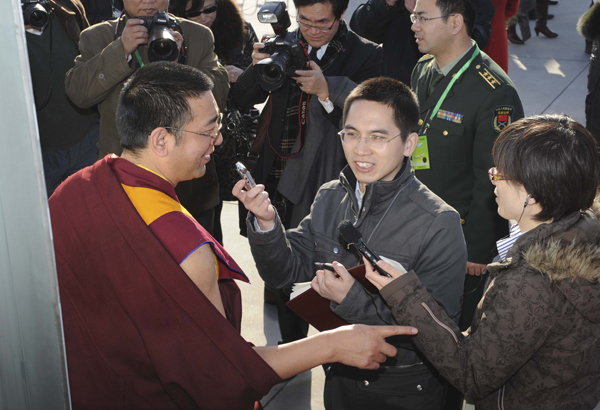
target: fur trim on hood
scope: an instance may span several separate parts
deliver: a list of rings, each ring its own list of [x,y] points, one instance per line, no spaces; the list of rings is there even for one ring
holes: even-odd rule
[[[592,209],[596,215],[594,216],[590,211],[584,214],[579,229],[584,238],[571,241],[551,236],[531,246],[523,256],[526,262],[533,268],[549,278],[556,287],[572,304],[581,314],[594,323],[600,323],[600,224],[598,220],[600,216],[600,208],[596,202]]]
[[[532,267],[541,272],[546,274],[551,280],[556,281],[567,279],[575,279],[580,278],[593,282],[597,282],[600,277],[600,236],[593,241],[587,241],[566,243],[559,239],[551,238],[535,244],[530,247],[524,256],[527,263]]]
[[[597,39],[600,40],[600,3],[596,3],[585,13],[582,15],[577,24],[577,29],[580,34],[589,40],[593,41]]]
[[[533,244],[524,254],[525,261],[533,268],[547,275],[551,280],[556,281],[570,278],[575,279],[579,278],[597,282],[600,278],[600,223],[600,197],[597,197],[588,213],[582,217],[589,221],[583,223],[587,225],[593,224],[591,230],[595,232],[583,240],[566,241],[560,237],[552,236]]]

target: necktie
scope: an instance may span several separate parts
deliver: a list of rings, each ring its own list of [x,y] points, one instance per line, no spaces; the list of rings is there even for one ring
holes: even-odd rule
[[[317,53],[320,48],[312,47],[312,49],[309,54],[309,57],[311,61],[314,61],[318,63],[321,60],[317,57]]]
[[[441,82],[444,77],[444,75],[433,68],[431,78],[428,89],[427,96],[428,97],[432,94],[436,86]]]

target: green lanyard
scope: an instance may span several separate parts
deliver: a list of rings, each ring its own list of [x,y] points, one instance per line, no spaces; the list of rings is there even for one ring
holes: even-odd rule
[[[475,50],[472,56],[459,71],[455,74],[443,93],[440,99],[433,110],[425,126],[424,132],[421,134],[426,134],[431,122],[437,113],[439,109],[444,101],[453,85],[459,78],[470,66],[472,62],[479,53],[480,52],[479,47],[475,44]]]

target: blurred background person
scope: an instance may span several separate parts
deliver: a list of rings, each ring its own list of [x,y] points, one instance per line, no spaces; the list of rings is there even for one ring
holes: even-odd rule
[[[506,24],[506,19],[513,17],[517,13],[519,5],[519,0],[494,0],[495,14],[492,20],[492,28],[489,42],[488,43],[484,50],[488,56],[494,60],[507,74],[508,72],[508,44]]]
[[[211,29],[215,43],[215,53],[228,72],[231,87],[224,118],[223,135],[223,143],[213,154],[219,182],[219,203],[215,209],[213,226],[214,236],[219,242],[223,244],[223,237],[220,220],[224,200],[237,200],[231,193],[234,184],[240,179],[235,169],[235,163],[245,158],[251,145],[256,137],[256,127],[258,119],[258,111],[252,107],[248,108],[237,105],[231,96],[231,92],[239,76],[252,62],[253,44],[259,42],[252,25],[243,19],[241,12],[234,0],[171,0],[169,7],[169,11],[178,17],[185,18],[203,25]],[[241,224],[245,227],[245,217],[246,213],[244,208]]]
[[[600,50],[600,3],[596,0],[594,5],[582,16],[578,22],[577,28],[580,34],[588,40],[592,42],[588,80],[588,89],[585,106],[586,120],[586,127],[592,134],[600,145],[600,60],[598,54]]]
[[[493,151],[495,166],[488,171],[490,182],[494,185],[499,214],[507,220],[517,221],[508,237],[498,241],[499,256],[488,268],[491,280],[469,329],[463,333],[430,295],[413,272],[403,274],[382,261],[379,265],[397,279],[389,279],[379,275],[367,264],[367,277],[377,286],[393,312],[396,322],[404,325],[419,324],[419,334],[413,340],[419,349],[448,380],[465,394],[474,397],[476,409],[594,409],[600,399],[600,256],[600,205],[597,201],[600,169],[595,140],[581,124],[562,114],[539,116],[522,119],[507,127],[497,139]]]
[[[359,6],[353,14],[350,23],[351,28],[358,34],[378,44],[382,44],[384,57],[383,75],[400,80],[406,84],[410,84],[412,71],[418,61],[423,55],[418,49],[414,36],[410,16],[415,7],[416,0],[371,0]],[[491,23],[494,13],[494,5],[492,0],[478,0],[476,4],[477,14],[475,25],[472,37],[481,49],[485,48],[488,42],[492,28]]]
[[[96,161],[98,154],[97,144],[99,136],[99,117],[95,107],[83,109],[75,105],[66,94],[64,78],[66,73],[73,67],[75,58],[79,53],[78,45],[81,31],[89,27],[84,8],[79,0],[49,0],[46,4],[37,2],[27,4],[23,6],[29,63],[32,81],[47,194],[49,198],[59,184],[72,174]]]
[[[522,44],[530,38],[531,38],[531,32],[529,24],[529,12],[535,8],[535,0],[520,0],[520,1],[517,13],[512,17],[507,19],[506,23],[507,37],[510,42],[514,44]],[[522,35],[519,38],[516,28],[518,24]]]

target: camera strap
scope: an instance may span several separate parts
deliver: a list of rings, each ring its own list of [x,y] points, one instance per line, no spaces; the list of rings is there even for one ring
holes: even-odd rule
[[[280,147],[276,147],[271,141],[269,130],[267,126],[267,139],[271,148],[276,154],[280,158],[284,160],[292,159],[298,156],[302,148],[303,138],[305,134],[308,121],[308,107],[310,99],[310,95],[303,92],[301,92],[298,108],[298,137],[299,146],[297,152],[288,154],[281,152]],[[272,94],[269,100],[269,119],[268,123],[270,123],[272,112]],[[304,96],[306,96],[306,100],[303,101]]]

